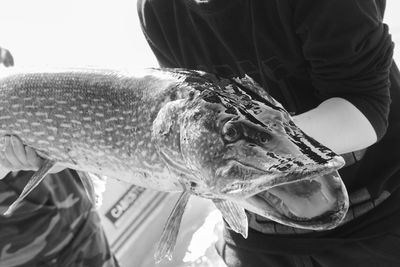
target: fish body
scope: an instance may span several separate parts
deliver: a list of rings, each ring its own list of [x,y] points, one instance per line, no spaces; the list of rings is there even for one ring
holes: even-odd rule
[[[149,72],[140,77],[127,74],[102,71],[80,71],[37,73],[26,73],[7,76],[0,81],[0,135],[17,135],[25,144],[35,148],[39,154],[70,168],[115,177],[126,182],[164,191],[183,191],[177,180],[171,178],[166,166],[159,157],[154,143],[151,139],[152,124],[163,103],[171,101],[171,96],[179,93],[179,77],[170,77],[161,72]]]
[[[294,227],[317,230],[331,229],[340,223],[348,209],[348,198],[346,190],[337,170],[344,165],[343,159],[305,134],[293,123],[288,112],[249,77],[226,79],[205,72],[180,69],[150,69],[136,72],[89,70],[42,71],[7,74],[0,79],[0,136],[16,135],[27,145],[32,147],[49,162],[48,169],[54,163],[84,172],[89,172],[122,180],[132,184],[167,192],[184,192],[213,200],[231,226],[245,236],[247,235],[247,222],[244,208],[281,223]],[[179,220],[172,216],[172,222]],[[187,202],[186,194],[182,201]]]

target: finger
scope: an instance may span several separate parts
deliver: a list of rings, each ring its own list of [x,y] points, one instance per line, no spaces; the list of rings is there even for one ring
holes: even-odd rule
[[[27,159],[31,166],[32,166],[32,170],[38,170],[42,165],[44,161],[36,152],[34,149],[28,146],[25,146],[25,148]],[[50,171],[49,173],[57,173],[65,169],[65,167],[60,165],[55,165]]]
[[[9,171],[15,171],[14,167],[7,159],[2,157],[1,159],[0,157],[0,164],[3,169],[7,169]]]
[[[11,143],[11,138],[10,136],[6,136],[5,139],[5,157],[9,162],[13,168],[11,169],[23,170],[24,168],[23,164],[19,161],[18,157],[15,155],[12,144]]]
[[[19,161],[21,162],[23,166],[29,165],[27,161],[26,153],[25,150],[24,145],[20,139],[19,138],[15,136],[11,136],[11,144],[13,148],[14,153]]]
[[[6,158],[5,156],[6,142],[6,138],[4,135],[3,137],[0,141],[1,141],[0,147],[1,145],[0,152],[0,166],[1,168],[11,170],[10,167],[11,167],[9,162]]]
[[[66,167],[58,165],[55,166],[51,169],[49,173],[57,173],[62,171],[66,169]]]
[[[32,170],[37,170],[42,164],[43,160],[39,157],[35,151],[35,150],[28,146],[25,146],[25,151],[28,164],[34,169]]]

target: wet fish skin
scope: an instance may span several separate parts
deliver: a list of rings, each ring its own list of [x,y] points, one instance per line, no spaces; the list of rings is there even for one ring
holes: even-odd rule
[[[24,73],[7,76],[0,81],[0,135],[17,135],[25,144],[34,148],[41,156],[55,161],[59,164],[69,168],[101,174],[146,187],[166,191],[182,191],[182,187],[177,180],[172,180],[166,166],[159,156],[156,148],[151,140],[151,131],[152,123],[163,103],[170,101],[170,94],[178,94],[179,89],[175,88],[181,80],[177,77],[171,77],[160,72],[150,70],[140,77],[125,73],[93,70],[70,70],[62,72]]]
[[[98,70],[74,70],[12,74],[0,79],[0,135],[16,135],[45,158],[72,169],[108,176],[141,186],[163,191],[188,191],[199,196],[213,199],[235,201],[246,199],[272,187],[298,181],[314,176],[333,172],[343,165],[343,161],[331,151],[308,137],[295,126],[282,106],[266,94],[248,77],[235,80],[221,79],[213,75],[197,71],[149,69],[141,72],[122,72]],[[268,211],[260,215],[271,217]],[[321,221],[319,228],[327,227]],[[232,131],[238,134],[232,137]]]
[[[25,144],[34,148],[42,157],[63,166],[85,172],[90,172],[115,178],[145,187],[168,192],[181,191],[214,200],[229,224],[243,235],[247,235],[246,217],[243,207],[278,222],[295,227],[319,230],[330,229],[338,225],[347,211],[348,199],[344,184],[335,173],[344,163],[341,158],[306,135],[295,126],[287,112],[248,77],[240,79],[223,79],[211,74],[197,71],[170,69],[151,69],[140,72],[122,72],[98,70],[74,70],[10,74],[0,79],[0,135],[17,135]],[[328,188],[333,204],[328,213],[300,219],[298,214],[282,211],[280,205],[262,204],[257,194],[270,190],[282,199],[290,199],[289,191],[300,199],[304,192],[304,181],[310,179],[325,186],[310,188],[312,195],[319,197],[319,188]],[[180,214],[172,214],[166,228],[166,236],[179,226]],[[159,259],[171,252],[171,238],[161,244]],[[271,190],[279,186],[288,186],[291,190]],[[182,210],[186,203],[177,203]],[[287,201],[287,206],[297,205]]]

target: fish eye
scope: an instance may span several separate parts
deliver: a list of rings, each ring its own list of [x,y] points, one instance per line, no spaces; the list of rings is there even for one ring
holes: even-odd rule
[[[263,144],[264,144],[270,141],[271,137],[268,133],[259,133],[258,138],[260,143]]]
[[[238,140],[241,136],[241,132],[240,131],[234,124],[230,123],[226,123],[223,128],[222,131],[223,138],[228,142],[234,142]]]

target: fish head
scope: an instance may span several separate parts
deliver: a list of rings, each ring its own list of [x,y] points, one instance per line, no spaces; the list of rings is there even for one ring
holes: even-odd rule
[[[305,134],[295,125],[290,116],[281,106],[267,99],[257,100],[243,92],[239,96],[228,91],[221,92],[204,90],[197,98],[186,104],[186,108],[181,117],[180,128],[180,151],[186,167],[192,174],[189,179],[183,181],[192,193],[207,198],[232,201],[253,212],[281,223],[299,228],[312,229],[329,229],[338,225],[347,211],[348,205],[347,190],[336,171],[345,164],[343,159]]]

